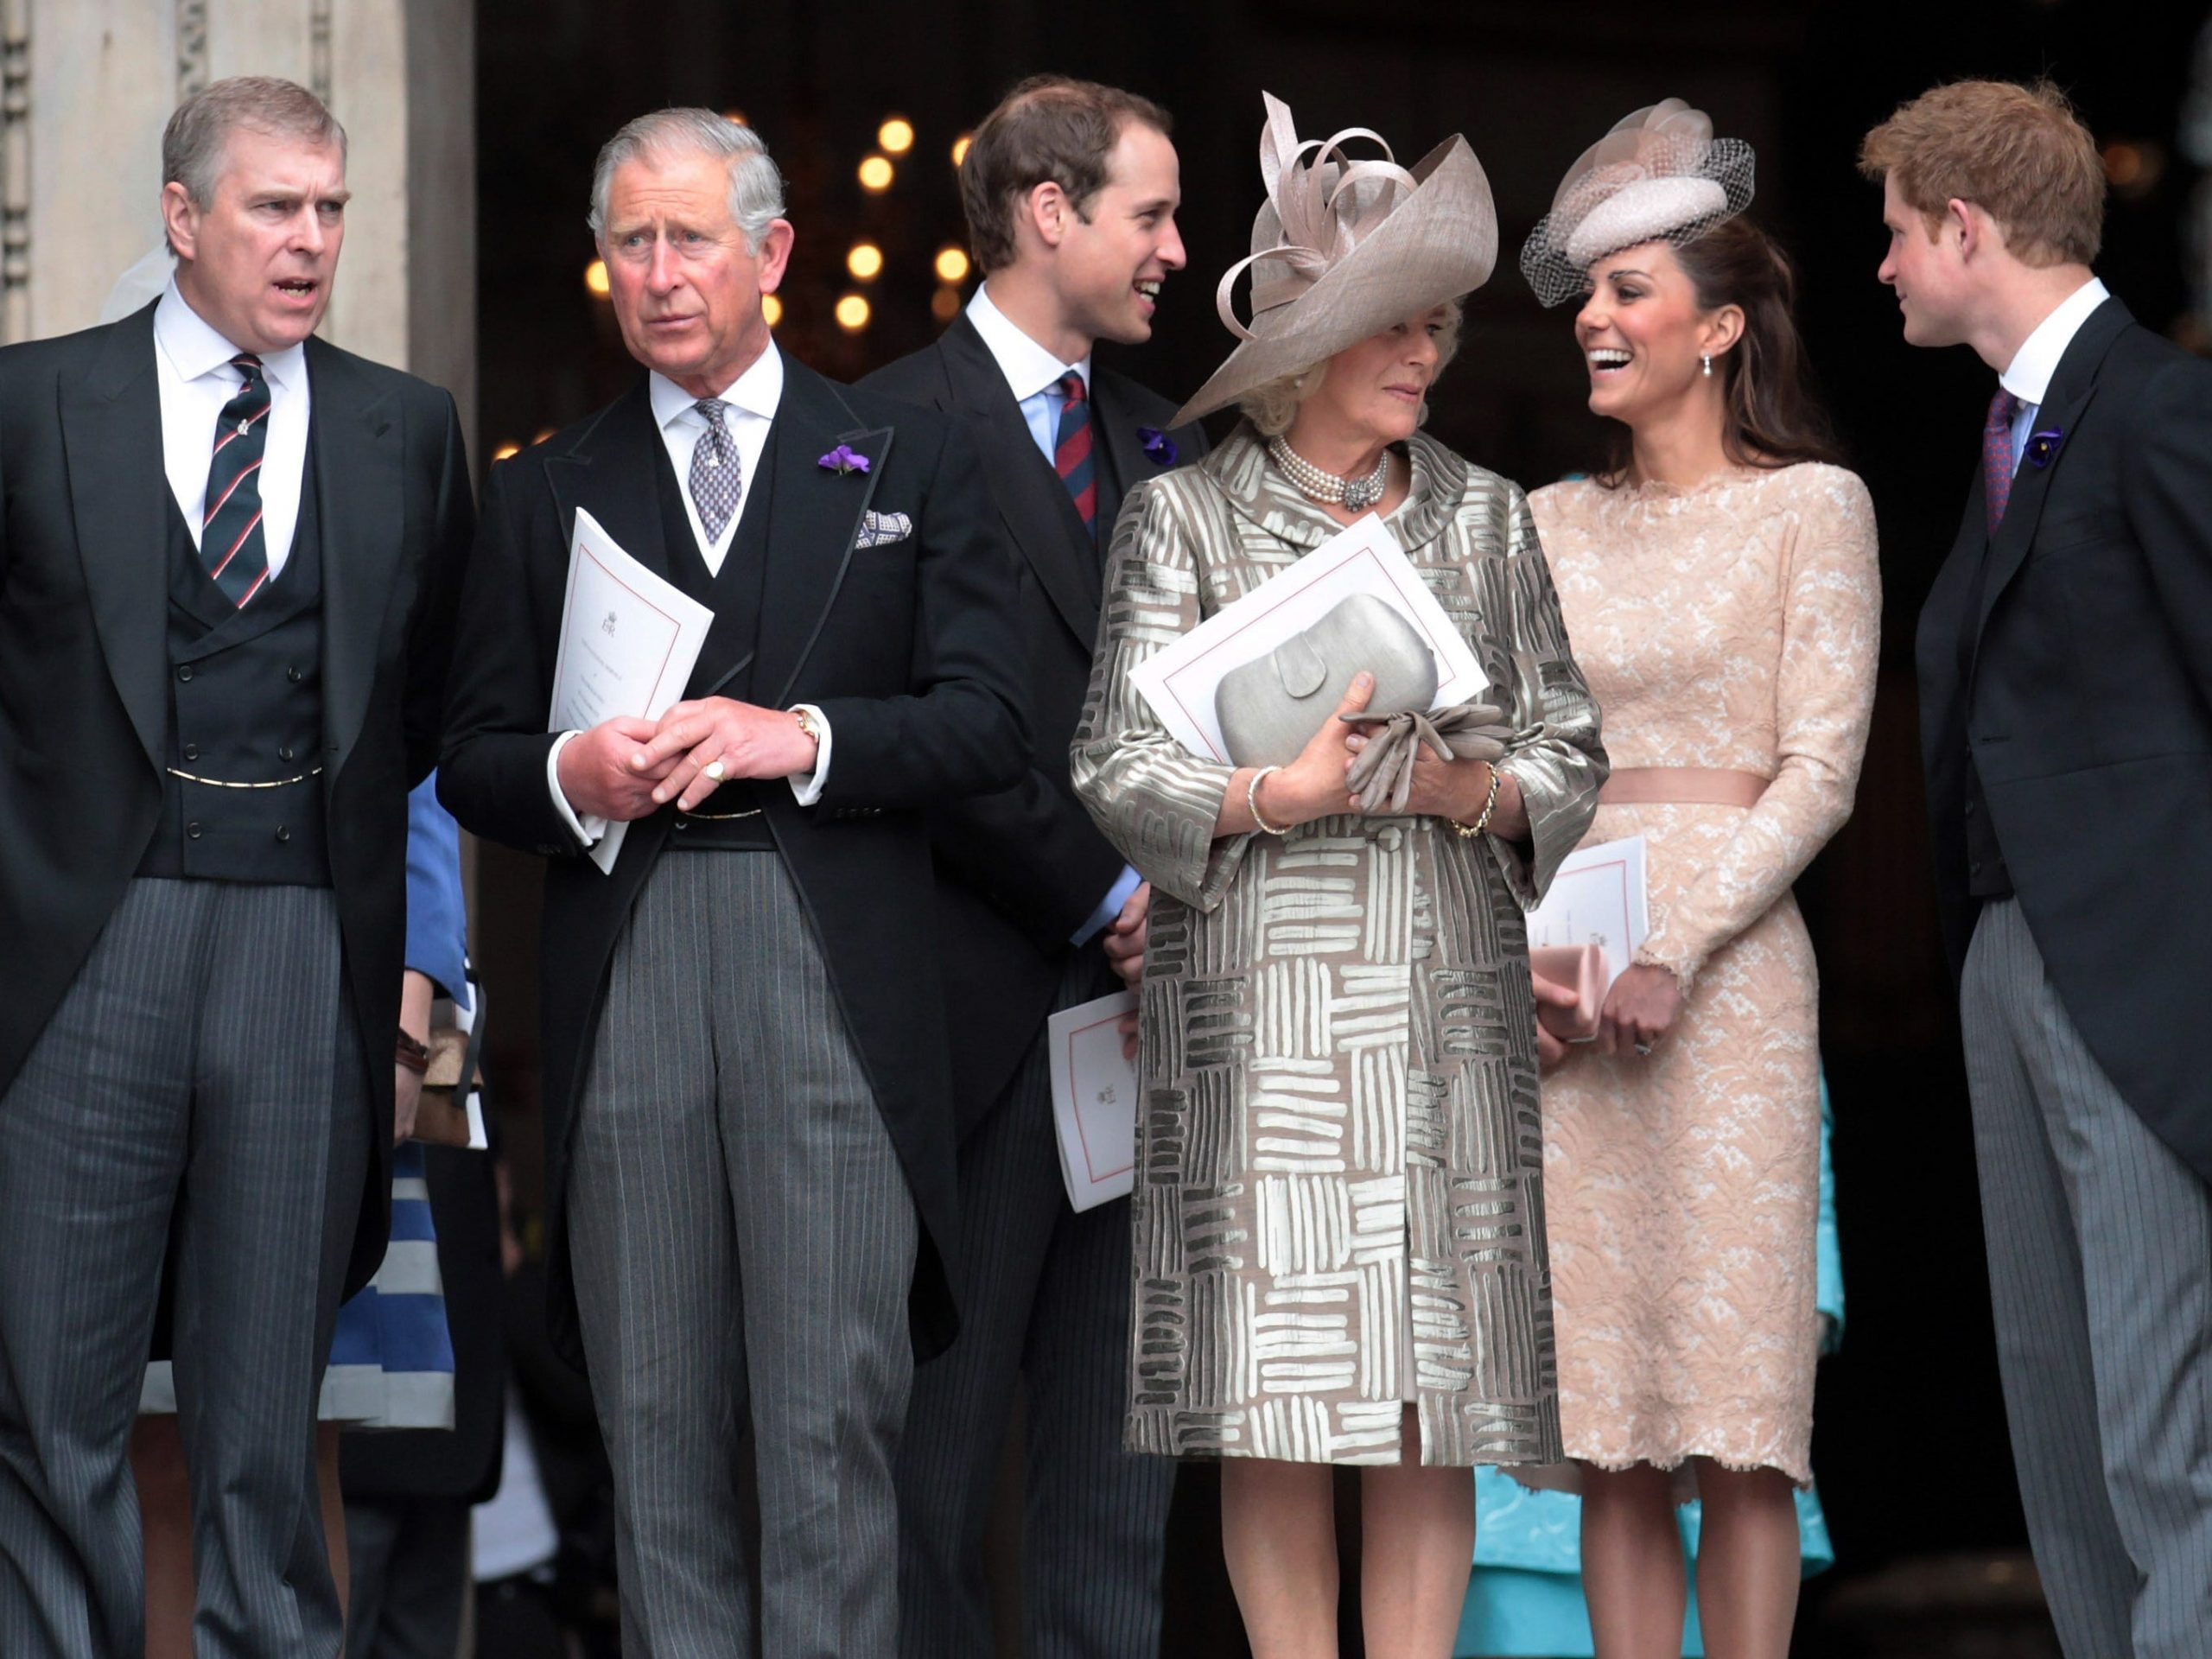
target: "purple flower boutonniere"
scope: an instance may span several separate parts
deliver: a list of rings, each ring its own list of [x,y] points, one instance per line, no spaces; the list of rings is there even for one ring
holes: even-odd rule
[[[1144,453],[1157,467],[1171,469],[1177,463],[1179,454],[1178,446],[1163,430],[1141,426],[1136,431]]]
[[[2064,435],[2061,429],[2053,428],[2033,432],[2024,446],[2024,459],[2039,469],[2047,467],[2055,456]]]
[[[847,444],[840,443],[830,451],[818,458],[817,464],[820,467],[841,474],[855,473],[865,474],[870,471],[871,462],[867,456],[853,450]]]

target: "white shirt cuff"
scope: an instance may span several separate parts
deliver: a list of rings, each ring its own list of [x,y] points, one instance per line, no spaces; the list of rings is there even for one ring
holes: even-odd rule
[[[583,847],[594,846],[606,833],[609,821],[597,814],[587,814],[580,817],[569,803],[561,787],[558,776],[558,763],[563,748],[581,733],[573,730],[563,734],[548,752],[546,772],[549,792],[559,815]]]
[[[795,705],[795,710],[803,710],[812,719],[818,735],[817,758],[811,773],[793,773],[787,779],[798,804],[810,807],[817,802],[825,786],[830,764],[833,740],[831,728],[819,708],[810,704]]]
[[[1079,947],[1088,943],[1115,920],[1130,896],[1141,884],[1142,878],[1133,867],[1126,867],[1092,915],[1071,938],[1071,944]]]

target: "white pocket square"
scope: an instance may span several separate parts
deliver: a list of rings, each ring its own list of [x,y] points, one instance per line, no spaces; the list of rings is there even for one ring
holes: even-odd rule
[[[880,513],[870,509],[864,513],[855,542],[855,548],[865,549],[899,542],[912,536],[914,528],[909,516],[902,512]]]

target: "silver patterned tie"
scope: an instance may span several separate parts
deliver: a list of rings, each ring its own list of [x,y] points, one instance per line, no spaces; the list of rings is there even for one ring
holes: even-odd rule
[[[722,419],[726,405],[721,400],[710,398],[698,401],[694,406],[705,421],[707,429],[694,448],[688,486],[709,542],[715,542],[736,510],[742,490],[741,462]]]

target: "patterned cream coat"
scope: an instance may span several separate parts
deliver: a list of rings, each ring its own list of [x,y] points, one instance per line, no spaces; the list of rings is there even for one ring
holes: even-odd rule
[[[1114,534],[1102,639],[1071,758],[1074,785],[1104,831],[1155,887],[1141,1005],[1141,1090],[1134,1230],[1133,1371],[1126,1443],[1138,1452],[1352,1463],[1398,1462],[1402,1402],[1416,1402],[1426,1464],[1544,1462],[1560,1456],[1541,1179],[1542,1149],[1523,912],[1586,830],[1605,771],[1595,707],[1574,665],[1522,492],[1419,435],[1410,440],[1411,491],[1390,526],[1471,646],[1516,733],[1504,766],[1518,782],[1535,830],[1533,853],[1425,817],[1332,817],[1274,836],[1213,837],[1231,768],[1194,757],[1168,735],[1128,681],[1132,667],[1342,528],[1284,480],[1247,426],[1200,464],[1149,481],[1128,498]]]

